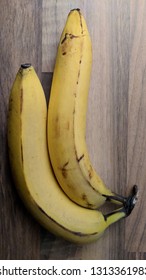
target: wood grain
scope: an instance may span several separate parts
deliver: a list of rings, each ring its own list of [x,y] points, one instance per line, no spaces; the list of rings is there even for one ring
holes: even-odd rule
[[[10,89],[21,63],[27,62],[31,62],[40,74],[41,56],[41,1],[30,1],[26,0],[22,1],[12,1],[4,0],[0,2],[0,25],[1,29],[0,38],[0,61],[1,65],[0,78],[0,113],[1,117],[0,136],[0,145],[1,149],[0,154],[0,168],[1,172],[0,179],[0,199],[1,203],[0,212],[0,259],[39,259],[40,226],[32,219],[23,206],[15,190],[11,177],[8,158],[7,142],[6,140],[8,101]]]
[[[130,53],[129,78],[129,90],[128,94],[129,98],[128,109],[128,142],[127,165],[127,183],[128,187],[135,182],[138,184],[140,189],[139,194],[139,199],[138,204],[135,210],[135,215],[133,215],[133,219],[129,219],[129,221],[126,225],[126,233],[127,241],[125,245],[129,251],[136,252],[146,252],[146,219],[145,215],[146,201],[146,190],[145,186],[146,180],[146,174],[145,170],[146,166],[146,132],[146,99],[145,95],[146,89],[146,25],[146,1],[142,1],[138,10],[137,7],[138,1],[131,1],[131,21],[130,28],[131,26],[130,39]],[[133,229],[131,232],[131,228]]]
[[[33,0],[15,1],[1,0],[0,19],[1,32],[0,37],[0,61],[2,65],[0,75],[0,114],[1,118],[0,137],[0,199],[1,203],[0,212],[0,259],[113,259],[146,259],[146,190],[145,186],[146,182],[146,103],[146,70],[146,0],[141,0],[141,6],[138,0],[102,0],[89,1],[85,0],[73,1]],[[92,244],[82,246],[73,244],[56,237],[42,228],[30,217],[15,191],[10,172],[8,157],[6,137],[8,101],[10,89],[16,73],[21,63],[32,62],[42,82],[48,102],[58,42],[69,10],[79,6],[85,16],[91,37],[93,49],[93,63],[88,105],[86,138],[91,160],[95,168],[107,185],[115,191],[124,195],[128,195],[134,183],[139,186],[139,200],[132,214],[127,218],[110,227],[99,241]],[[107,211],[111,206],[103,207],[103,211]]]

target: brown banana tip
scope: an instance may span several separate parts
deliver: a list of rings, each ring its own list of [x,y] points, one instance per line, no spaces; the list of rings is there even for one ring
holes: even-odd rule
[[[76,11],[80,12],[80,8],[75,8],[73,9],[69,12]]]
[[[31,67],[31,63],[23,63],[25,64],[21,64],[21,68],[23,69],[27,69],[27,68]]]
[[[124,205],[126,216],[129,216],[130,215],[132,211],[135,206],[136,203],[138,199],[138,189],[137,185],[134,185],[132,189],[132,192],[130,196],[129,194],[129,196],[126,200],[125,204]]]

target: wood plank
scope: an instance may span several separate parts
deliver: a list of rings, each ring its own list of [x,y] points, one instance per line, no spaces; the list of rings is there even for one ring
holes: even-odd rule
[[[146,182],[146,171],[145,173],[146,165],[146,133],[145,135],[146,127],[146,94],[145,96],[146,88],[146,20],[146,1],[141,0],[141,5],[138,5],[138,1],[131,1],[130,26],[130,54],[129,81],[129,93],[128,116],[128,143],[127,166],[127,183],[128,187],[135,183],[140,187],[139,195],[139,199],[138,204],[133,214],[131,220],[130,218],[126,224],[126,242],[125,246],[129,251],[134,252],[146,252],[146,217],[145,213],[146,203],[146,190],[145,186]]]
[[[1,203],[0,212],[0,259],[39,259],[39,226],[27,212],[17,194],[11,178],[8,156],[7,143],[6,138],[7,140],[7,117],[9,93],[16,74],[19,68],[21,63],[31,62],[34,66],[37,72],[40,74],[41,56],[41,1],[30,1],[26,0],[22,1],[15,1],[1,0],[0,19],[1,32],[0,33],[0,60],[1,66],[0,77],[0,114],[1,118],[0,143],[1,150],[0,157],[0,168],[1,172],[0,181],[0,199]]]

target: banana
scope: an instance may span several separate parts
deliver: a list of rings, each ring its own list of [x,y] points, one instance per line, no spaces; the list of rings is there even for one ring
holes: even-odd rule
[[[70,11],[59,43],[54,71],[50,97],[48,108],[48,147],[52,166],[56,177],[61,187],[71,200],[82,206],[89,208],[97,208],[103,204],[105,200],[114,196],[116,204],[119,199],[119,196],[114,194],[111,190],[107,188],[102,180],[93,167],[89,155],[85,139],[86,125],[86,116],[88,95],[89,89],[92,58],[92,50],[90,37],[85,20],[79,9],[75,9]]]
[[[48,154],[46,134],[47,108],[45,96],[38,77],[33,67],[29,64],[23,64],[17,74],[13,84],[9,100],[8,125],[8,143],[10,163],[12,173],[14,181],[20,196],[26,206],[39,223],[48,230],[56,235],[57,235],[73,242],[82,243],[90,242],[96,240],[104,231],[108,226],[126,216],[129,214],[129,210],[127,211],[125,206],[108,215],[104,215],[100,212],[95,210],[87,209],[76,204],[69,199],[64,193],[60,187],[53,173]],[[134,205],[132,200],[129,205]]]

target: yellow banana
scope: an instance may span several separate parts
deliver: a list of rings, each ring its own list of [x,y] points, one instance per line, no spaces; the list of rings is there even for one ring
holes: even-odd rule
[[[19,193],[25,204],[37,220],[47,229],[53,233],[71,241],[82,243],[94,241],[100,236],[109,225],[124,217],[128,214],[126,207],[122,208],[111,214],[105,215],[98,211],[84,208],[72,202],[64,193],[58,184],[56,180],[50,164],[47,147],[46,132],[47,110],[46,101],[42,87],[33,67],[28,64],[23,64],[18,72],[11,91],[9,102],[8,125],[8,142],[10,162],[13,178]]]
[[[115,196],[105,185],[93,167],[90,160],[85,139],[86,117],[87,103],[90,80],[92,57],[91,41],[85,20],[82,15],[79,9],[70,11],[59,43],[50,96],[48,114],[48,145],[50,157],[54,172],[59,183],[64,191],[73,201],[82,206],[89,208],[97,208],[104,203],[108,196]]]

